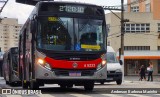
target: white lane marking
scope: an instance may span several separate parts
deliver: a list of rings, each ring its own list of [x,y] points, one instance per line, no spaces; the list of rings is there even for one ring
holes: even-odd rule
[[[109,97],[122,97],[124,96],[120,96],[117,94],[101,94],[101,95]]]
[[[55,97],[53,95],[47,94],[40,94],[36,96],[40,97]]]
[[[127,95],[139,97],[152,97],[150,96],[146,96],[143,94],[127,94]]]
[[[22,95],[6,95],[6,97],[22,97]]]
[[[153,94],[159,96],[160,96],[160,94]]]
[[[69,94],[69,95],[77,97],[92,97],[92,96],[81,94]]]

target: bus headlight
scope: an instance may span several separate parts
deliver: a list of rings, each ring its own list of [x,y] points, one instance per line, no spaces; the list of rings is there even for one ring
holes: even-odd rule
[[[49,64],[42,59],[39,58],[37,62],[39,64],[49,70],[51,70],[51,68]]]
[[[38,64],[44,64],[44,60],[42,59],[38,59]]]
[[[99,70],[105,66],[107,62],[105,61],[107,60],[102,60],[101,65],[100,63],[97,67],[97,70]]]
[[[106,60],[102,60],[102,66],[104,67],[106,64],[107,63]]]

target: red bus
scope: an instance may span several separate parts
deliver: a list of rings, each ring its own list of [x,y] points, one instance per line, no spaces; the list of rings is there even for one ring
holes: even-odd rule
[[[16,64],[18,64],[17,60],[18,54],[18,47],[13,47],[11,48],[7,51],[4,53],[3,58],[3,63],[2,68],[4,69],[2,69],[4,80],[5,78],[6,84],[8,84],[12,85],[19,84],[20,80],[18,77],[18,65]]]
[[[89,4],[80,3],[72,2],[59,2],[49,1],[47,2],[43,1],[39,1],[35,6],[33,11],[22,28],[20,32],[19,39],[19,77],[22,81],[22,88],[28,88],[35,89],[46,84],[59,84],[61,88],[71,87],[74,85],[80,85],[84,86],[85,90],[93,90],[94,86],[94,82],[97,81],[106,79],[107,75],[106,62],[104,55],[106,52],[106,38],[107,34],[106,29],[105,14],[103,8],[100,6]]]

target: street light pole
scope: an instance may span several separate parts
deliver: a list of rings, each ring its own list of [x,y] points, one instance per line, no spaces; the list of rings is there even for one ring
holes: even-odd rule
[[[122,82],[124,82],[124,0],[121,0],[121,52],[120,59],[122,62],[122,73],[123,71],[122,76]]]

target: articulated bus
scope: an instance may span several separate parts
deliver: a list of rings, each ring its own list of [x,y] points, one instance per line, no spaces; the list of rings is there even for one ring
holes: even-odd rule
[[[77,85],[84,86],[84,90],[93,90],[94,86],[94,82],[97,80],[102,80],[106,79],[107,75],[106,62],[104,55],[106,52],[106,34],[107,36],[106,27],[105,16],[104,11],[102,7],[90,4],[84,4],[82,3],[70,2],[41,1],[36,4],[34,9],[31,14],[22,28],[20,32],[19,39],[19,68],[19,77],[22,81],[22,88],[28,88],[35,89],[46,84],[58,84],[61,88],[73,87],[73,85]]]
[[[4,79],[6,80],[6,84],[15,85],[17,82],[17,85],[20,81],[20,79],[18,77],[18,64],[17,60],[18,54],[18,47],[13,47],[11,48],[6,52],[5,53],[3,56],[3,63],[2,67],[3,69],[2,70]]]

